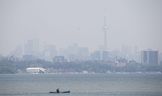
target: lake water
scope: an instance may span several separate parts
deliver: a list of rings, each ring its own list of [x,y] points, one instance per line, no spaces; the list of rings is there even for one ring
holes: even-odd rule
[[[5,74],[7,75],[0,75],[0,96],[162,96],[162,74],[21,74],[9,75]],[[48,92],[51,91],[55,91],[58,87],[62,91],[70,90],[72,92],[69,94],[52,94]]]

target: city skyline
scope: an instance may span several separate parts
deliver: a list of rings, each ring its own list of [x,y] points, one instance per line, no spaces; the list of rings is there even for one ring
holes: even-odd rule
[[[161,29],[162,21],[162,14],[161,7],[162,1],[158,0],[154,1],[150,0],[145,0],[141,1],[139,0],[133,1],[125,0],[121,1],[119,0],[115,1],[111,0],[106,0],[98,1],[100,0],[77,1],[73,0],[65,1],[57,1],[47,0],[46,2],[42,0],[24,1],[19,0],[11,1],[1,0],[0,3],[1,4],[0,9],[1,14],[0,17],[1,22],[0,23],[0,54],[5,55],[9,54],[13,50],[18,46],[24,44],[28,40],[34,39],[38,39],[48,45],[54,45],[60,48],[65,48],[69,45],[76,43],[81,46],[88,47],[90,51],[95,50],[104,46],[104,34],[103,30],[104,22],[104,16],[106,16],[106,23],[108,27],[107,38],[107,46],[109,50],[114,50],[119,49],[123,46],[138,46],[139,49],[154,49],[162,51],[162,47],[160,43],[162,28]]]
[[[142,50],[140,49],[136,46],[121,46],[119,50],[104,50],[101,48],[95,49],[97,50],[90,51],[88,47],[84,47],[77,44],[76,43],[68,46],[64,48],[57,48],[57,46],[53,45],[49,45],[43,44],[36,39],[32,39],[34,40],[29,40],[23,45],[18,47],[5,57],[13,57],[21,59],[30,58],[40,59],[44,60],[51,61],[56,57],[58,56],[62,56],[69,60],[76,61],[74,60],[79,60],[84,61],[93,59],[100,60],[104,59],[107,60],[113,60],[117,58],[123,58],[129,60],[134,60],[137,62],[141,62],[141,53],[144,51],[150,50],[159,52],[160,57],[159,58],[161,61],[161,56],[162,56],[160,51],[159,50],[151,49],[152,48]]]
[[[57,53],[57,55],[61,55],[63,53],[60,51],[64,51],[68,49],[71,52],[73,49],[70,50],[70,48],[75,47],[81,48],[85,48],[90,52],[88,53],[92,53],[96,51],[101,51],[116,52],[121,52],[125,53],[122,55],[130,54],[135,55],[134,53],[138,52],[142,52],[144,50],[154,50],[159,51],[160,54],[162,51],[156,49],[150,48],[141,49],[137,46],[122,45],[117,49],[111,49],[105,50],[105,46],[104,45],[102,46],[97,46],[99,47],[93,50],[90,50],[88,46],[82,46],[76,43],[71,44],[64,47],[60,48],[56,45],[44,43],[45,42],[40,42],[39,39],[31,39],[26,41],[25,42],[25,43],[21,45],[16,46],[13,50],[9,51],[9,53],[5,55],[1,54],[0,55],[3,56],[15,56],[17,57],[20,53],[21,55],[20,57],[24,55],[33,54],[39,54],[45,51],[45,52],[49,52],[50,51],[52,53]],[[103,42],[105,43],[104,40]],[[47,53],[49,54],[51,53]],[[58,52],[55,52],[56,51]]]

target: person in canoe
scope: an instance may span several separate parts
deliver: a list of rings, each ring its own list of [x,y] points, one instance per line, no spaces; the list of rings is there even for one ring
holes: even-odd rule
[[[59,88],[57,88],[56,91],[50,91],[49,93],[70,93],[70,91],[62,91],[60,92]]]
[[[56,93],[60,93],[60,91],[58,87],[56,90]]]

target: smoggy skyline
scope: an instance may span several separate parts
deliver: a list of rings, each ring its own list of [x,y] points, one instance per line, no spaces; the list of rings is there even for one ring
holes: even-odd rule
[[[79,44],[80,46],[87,47],[91,50],[98,49],[98,47],[104,44],[104,34],[103,30],[104,22],[104,18],[106,15],[106,22],[108,27],[107,40],[107,45],[110,50],[116,49],[120,49],[122,45],[137,46],[141,49],[145,49],[149,48],[156,49],[162,51],[162,46],[160,42],[162,34],[162,9],[162,0],[13,0],[0,0],[0,54],[6,55],[18,46],[22,45],[28,40],[33,39],[37,39],[41,42],[44,42],[45,44],[54,45],[59,48],[63,48],[75,43]]]

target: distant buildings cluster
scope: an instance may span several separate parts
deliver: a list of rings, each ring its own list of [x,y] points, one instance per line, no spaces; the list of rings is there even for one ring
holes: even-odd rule
[[[79,45],[75,44],[68,47],[67,48],[58,50],[55,46],[49,45],[44,46],[44,47],[40,44],[38,40],[28,40],[22,48],[18,48],[12,52],[10,56],[6,57],[0,56],[0,73],[19,73],[23,72],[34,73],[44,73],[45,71],[50,73],[67,72],[84,72],[82,73],[89,72],[94,73],[121,72],[156,72],[162,72],[162,54],[160,54],[158,50],[139,50],[135,47],[132,52],[129,48],[124,46],[121,50],[105,50],[101,48],[102,49],[95,50],[91,53],[87,47],[80,47]]]
[[[138,50],[138,48],[136,47],[132,49],[126,46],[122,46],[121,50],[115,50],[109,51],[101,49],[96,50],[92,52],[91,53],[87,47],[81,47],[76,44],[74,44],[64,49],[57,50],[55,46],[51,45],[42,46],[39,41],[39,40],[34,39],[32,40],[28,40],[24,45],[22,48],[19,48],[13,51],[11,54],[12,57],[17,57],[23,60],[29,60],[42,59],[47,61],[56,62],[64,62],[83,61],[103,61],[116,62],[120,60],[122,57],[122,59],[126,59],[128,61],[135,61],[139,63],[146,64],[159,64],[161,58],[159,57],[160,53],[156,50]]]

